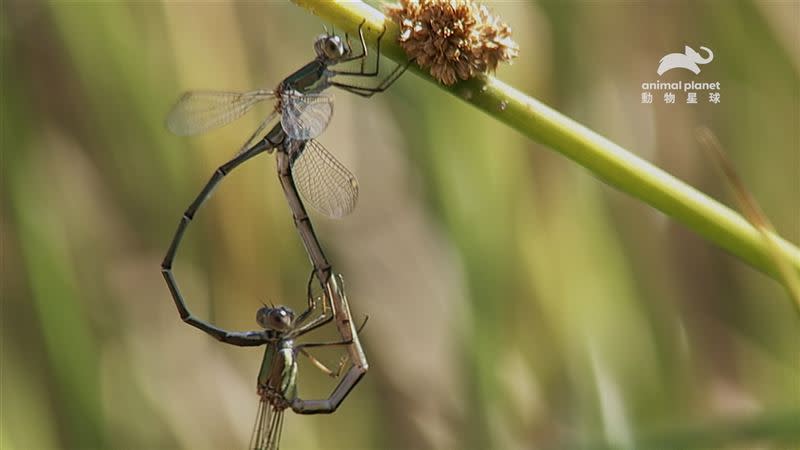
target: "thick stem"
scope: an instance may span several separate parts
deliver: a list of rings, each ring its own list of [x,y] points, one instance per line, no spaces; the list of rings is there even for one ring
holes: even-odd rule
[[[542,103],[490,76],[482,76],[447,87],[441,85],[413,63],[409,70],[476,107],[534,140],[551,148],[588,169],[600,179],[656,208],[757,269],[776,279],[782,280],[766,239],[739,214],[618,145]],[[407,57],[397,43],[399,28],[381,12],[362,2],[355,0],[292,0],[343,31],[355,33],[360,23],[364,21],[365,34],[373,43],[385,24],[387,32],[382,41],[383,54],[399,63],[405,63]],[[800,273],[800,249],[776,235],[775,244],[781,257],[786,260],[796,273]]]

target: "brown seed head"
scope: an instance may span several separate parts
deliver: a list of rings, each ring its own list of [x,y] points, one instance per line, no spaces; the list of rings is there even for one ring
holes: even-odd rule
[[[432,76],[446,85],[451,85],[459,79],[466,80],[477,74],[496,70],[498,62],[507,62],[518,55],[518,46],[511,38],[511,28],[497,17],[492,15],[487,7],[467,0],[400,0],[400,5],[387,5],[387,13],[401,28],[399,41],[405,52],[423,68],[428,68]]]

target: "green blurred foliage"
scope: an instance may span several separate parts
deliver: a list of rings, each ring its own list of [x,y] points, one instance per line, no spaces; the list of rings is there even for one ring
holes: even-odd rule
[[[648,207],[610,189],[581,169],[414,77],[406,75],[388,93],[366,101],[337,91],[336,116],[321,141],[359,176],[362,194],[356,213],[342,221],[313,217],[333,262],[346,278],[353,313],[372,317],[362,337],[372,364],[369,374],[334,416],[287,416],[284,449],[471,448],[754,448],[800,447],[800,328],[781,287]],[[323,24],[299,8],[277,2],[90,2],[10,0],[2,5],[2,200],[0,220],[2,251],[2,356],[0,449],[93,448],[245,448],[256,407],[255,376],[261,357],[259,350],[226,347],[180,322],[158,267],[181,213],[211,173],[237,150],[266,109],[205,137],[186,139],[167,134],[162,118],[182,90],[201,88],[239,90],[273,86],[312,56],[311,42]],[[782,235],[800,242],[800,98],[797,2],[491,2],[491,6],[513,26],[522,56],[497,75],[728,204],[733,204],[713,164],[693,140],[693,128],[706,124],[718,134],[746,183]],[[226,328],[253,329],[255,311],[263,300],[302,306],[307,264],[283,200],[270,155],[253,160],[230,176],[190,227],[175,269],[194,312]],[[700,77],[722,83],[722,104],[640,104],[641,82],[654,81],[658,59],[686,45],[712,47],[716,56]],[[306,364],[301,367],[301,395],[325,396],[334,383]],[[338,354],[320,352],[322,360],[337,361]]]

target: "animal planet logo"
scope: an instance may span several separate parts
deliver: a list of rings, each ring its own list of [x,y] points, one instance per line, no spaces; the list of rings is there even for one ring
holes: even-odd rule
[[[661,93],[665,104],[673,104],[678,103],[681,90],[684,94],[683,103],[690,104],[699,104],[702,94],[707,94],[707,102],[715,104],[721,103],[720,82],[703,82],[692,80],[665,81],[657,80],[653,82],[642,82],[641,87],[641,104],[653,104],[657,93]],[[712,50],[706,47],[699,47],[705,53],[705,57],[690,47],[685,45],[684,53],[670,53],[661,58],[657,72],[659,76],[671,70],[680,68],[688,70],[698,75],[701,70],[700,65],[709,63],[715,58]]]
[[[711,49],[701,46],[700,49],[706,52],[707,56],[703,57],[700,53],[688,46],[685,46],[684,53],[673,53],[665,55],[660,61],[657,71],[659,76],[673,69],[682,68],[690,71],[698,75],[701,71],[700,64],[708,64],[713,60],[714,55]]]

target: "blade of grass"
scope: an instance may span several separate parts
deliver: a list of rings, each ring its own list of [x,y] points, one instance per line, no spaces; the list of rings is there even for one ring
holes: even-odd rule
[[[424,71],[412,64],[410,71],[469,103],[532,139],[555,150],[590,170],[598,178],[656,208],[757,269],[778,280],[782,278],[769,244],[764,240],[759,231],[740,215],[671,175],[586,127],[491,76],[482,76],[447,87],[440,85]],[[363,2],[354,0],[292,0],[298,5],[348,33],[355,33],[363,21],[365,34],[373,42],[386,26],[386,34],[382,42],[382,53],[398,63],[404,63],[407,57],[397,43],[399,29],[384,14]],[[775,234],[774,248],[795,272],[800,272],[800,249]]]
[[[733,164],[727,156],[718,140],[711,130],[705,127],[700,127],[696,132],[698,139],[708,151],[721,170],[735,197],[741,212],[748,220],[762,235],[774,262],[779,272],[780,279],[787,290],[790,297],[793,301],[797,311],[800,315],[800,284],[796,273],[792,273],[789,262],[781,251],[774,228],[734,168]]]

